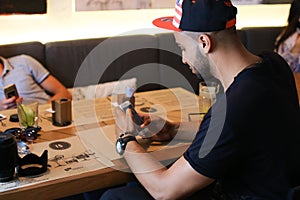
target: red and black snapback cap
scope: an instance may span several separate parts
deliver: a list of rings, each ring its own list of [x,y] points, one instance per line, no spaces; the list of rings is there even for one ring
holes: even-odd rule
[[[178,31],[206,32],[212,32],[227,29],[232,27],[236,25],[236,21],[237,7],[233,6],[230,0],[176,0],[175,9],[175,15],[170,17],[162,17],[154,20],[153,24],[158,27],[171,30]]]

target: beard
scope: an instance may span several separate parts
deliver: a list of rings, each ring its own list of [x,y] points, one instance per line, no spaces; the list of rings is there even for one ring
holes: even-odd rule
[[[207,58],[202,54],[198,48],[196,50],[196,58],[197,58],[194,64],[193,68],[194,68],[196,72],[195,75],[202,81],[204,81],[209,80],[214,78],[214,77],[211,72],[211,67]]]

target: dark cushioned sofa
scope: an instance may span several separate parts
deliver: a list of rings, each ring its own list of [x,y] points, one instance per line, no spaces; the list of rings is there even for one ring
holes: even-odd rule
[[[68,88],[112,81],[134,77],[137,77],[137,85],[139,91],[158,89],[165,87],[183,87],[191,91],[198,92],[198,80],[196,76],[192,74],[189,68],[181,62],[181,52],[176,44],[172,33],[161,33],[153,35],[134,35],[113,37],[84,39],[65,41],[50,42],[45,44],[38,42],[29,42],[16,44],[0,45],[0,55],[4,57],[9,57],[21,54],[27,54],[32,56],[38,60],[55,76]],[[275,39],[283,28],[281,27],[249,27],[238,30],[238,33],[241,40],[249,50],[256,54],[265,50],[273,51]]]

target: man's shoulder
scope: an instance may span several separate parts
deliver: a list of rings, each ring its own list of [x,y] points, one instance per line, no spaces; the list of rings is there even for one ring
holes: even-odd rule
[[[29,70],[34,69],[39,69],[44,68],[43,66],[38,60],[31,56],[26,54],[21,54],[19,55],[18,55],[11,57],[7,59],[8,61],[13,67],[27,69]]]
[[[272,69],[276,70],[284,68],[285,70],[289,70],[290,68],[288,64],[284,58],[277,53],[272,51],[264,51],[266,52],[262,52],[259,56],[263,58],[264,63],[271,65]]]
[[[270,52],[270,53],[263,54],[263,58],[265,63],[266,63],[266,69],[269,75],[273,77],[272,78],[277,80],[278,81],[287,81],[294,82],[294,78],[293,73],[289,65],[283,57],[278,54],[274,52]]]
[[[22,61],[31,60],[35,60],[32,56],[25,54],[19,54],[21,55],[17,55],[9,58],[7,60],[11,61],[9,62],[16,61],[21,62]]]

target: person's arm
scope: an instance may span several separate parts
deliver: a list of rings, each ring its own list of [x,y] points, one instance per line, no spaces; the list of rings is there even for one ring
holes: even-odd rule
[[[129,166],[136,177],[139,181],[151,195],[155,199],[181,199],[187,197],[195,192],[200,190],[212,183],[214,180],[210,178],[204,176],[194,170],[190,165],[184,158],[183,156],[178,159],[169,169],[165,167],[148,153],[136,142],[131,141],[127,145],[126,150],[124,156]]]
[[[167,168],[143,149],[141,145],[134,141],[131,141],[127,144],[124,156],[130,168],[140,182],[155,199],[176,199],[186,197],[212,183],[215,180],[204,176],[195,171],[186,160],[182,157],[178,160],[169,168]],[[173,123],[163,120],[163,122],[152,116],[150,121],[143,118],[148,124],[149,130],[158,131],[157,137],[158,135],[163,139],[174,137],[179,132],[175,130],[179,128],[177,123]],[[118,109],[116,110],[117,118],[117,127],[116,132],[118,137],[123,131],[135,132],[135,125],[132,119],[132,114],[129,109],[124,113]]]
[[[57,80],[54,76],[50,75],[40,84],[42,88],[53,95],[50,100],[51,101],[56,99],[63,98],[72,99],[72,96],[70,92],[66,89],[64,85]]]
[[[52,95],[53,95],[49,101],[50,102],[53,100],[61,98],[66,98],[70,99],[73,97],[70,93],[60,81],[56,79],[53,75],[49,74],[48,70],[42,65],[39,61],[32,57],[27,55],[24,55],[20,56],[20,62],[22,62],[26,64],[27,65],[24,65],[25,69],[30,73],[35,81],[40,84],[40,85],[44,90]]]

